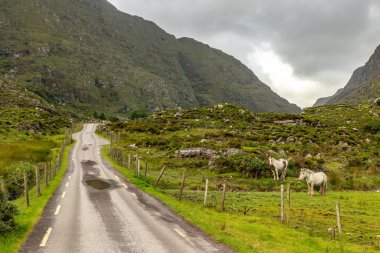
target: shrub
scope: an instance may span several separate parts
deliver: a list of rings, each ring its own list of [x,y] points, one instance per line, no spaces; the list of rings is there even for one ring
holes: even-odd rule
[[[35,172],[34,167],[33,165],[29,163],[19,162],[20,163],[15,163],[6,168],[5,171],[4,178],[7,183],[8,191],[9,195],[9,199],[12,200],[16,199],[23,195],[24,191],[24,187],[23,182],[24,174],[25,172],[28,176],[28,182],[30,187],[34,185],[35,183]]]
[[[266,171],[267,167],[266,163],[256,157],[244,155],[234,155],[232,156],[225,156],[215,159],[214,163],[216,168],[219,173],[234,172],[240,172],[243,176],[248,177],[253,177],[257,178],[262,176],[262,174]]]
[[[0,235],[3,235],[10,232],[16,228],[16,224],[14,218],[15,215],[18,214],[18,210],[16,206],[8,201],[6,194],[4,192],[0,191]]]
[[[365,125],[364,128],[365,131],[370,133],[375,134],[379,132],[380,132],[380,122],[379,120],[375,120],[375,121],[370,122]]]

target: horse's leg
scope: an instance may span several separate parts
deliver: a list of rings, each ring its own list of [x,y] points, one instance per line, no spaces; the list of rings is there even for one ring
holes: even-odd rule
[[[276,181],[279,181],[278,171],[279,170],[275,169],[276,177]]]
[[[315,195],[314,194],[314,183],[311,183],[311,196]]]
[[[310,185],[311,184],[307,183],[308,189],[308,196],[310,196]]]
[[[272,169],[271,169],[273,176],[274,181],[276,181],[275,171]]]

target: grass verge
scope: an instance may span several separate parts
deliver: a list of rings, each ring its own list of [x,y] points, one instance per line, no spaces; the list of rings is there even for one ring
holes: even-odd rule
[[[49,186],[45,187],[41,185],[42,189],[41,190],[42,195],[38,199],[36,189],[35,187],[30,190],[30,207],[26,209],[26,201],[24,196],[12,202],[18,207],[20,213],[15,217],[18,227],[15,231],[0,238],[0,252],[5,253],[10,253],[17,252],[33,230],[34,227],[39,220],[43,212],[45,207],[49,200],[53,195],[60,184],[63,177],[67,169],[68,165],[68,160],[69,152],[74,145],[74,142],[72,145],[66,146],[64,152],[62,165],[58,172],[56,176],[53,180],[49,182]]]
[[[311,235],[306,232],[298,231],[286,226],[270,217],[267,218],[253,215],[249,216],[219,212],[215,210],[206,208],[199,204],[195,204],[192,202],[181,201],[160,191],[143,180],[136,177],[133,172],[122,167],[115,163],[108,155],[108,147],[104,147],[102,151],[103,156],[112,166],[120,171],[130,182],[134,184],[142,190],[158,198],[186,220],[197,226],[218,241],[227,245],[239,252],[280,252],[284,253],[289,252],[295,253],[312,252],[343,252],[347,253],[356,252],[377,252],[372,246],[363,246],[336,240],[330,240],[317,237]]]

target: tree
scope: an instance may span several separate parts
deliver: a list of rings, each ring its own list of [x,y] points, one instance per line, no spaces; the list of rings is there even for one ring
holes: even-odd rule
[[[14,215],[18,214],[18,210],[16,206],[10,202],[8,200],[6,194],[2,191],[0,191],[0,235],[3,235],[10,232],[15,229],[17,225],[14,219]]]
[[[98,114],[95,110],[93,113],[93,118],[97,118],[95,119],[99,118]]]

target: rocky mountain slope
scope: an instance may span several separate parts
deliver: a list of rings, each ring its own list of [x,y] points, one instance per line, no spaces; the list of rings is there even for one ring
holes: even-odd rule
[[[374,101],[376,98],[380,97],[380,44],[373,54],[365,65],[355,70],[346,86],[342,89],[338,90],[336,94],[331,97],[318,100],[314,105],[315,106],[323,105],[328,104],[338,104],[347,103],[351,104],[360,103],[365,103]]]
[[[73,120],[76,116],[75,115],[58,108],[48,103],[43,99],[15,83],[12,79],[1,77],[0,80],[0,141],[4,138],[6,139],[22,132],[29,134],[52,134],[56,133],[65,127],[70,128]]]
[[[35,93],[51,102],[62,104],[79,111],[96,111],[114,115],[124,115],[143,108],[153,111],[168,108],[181,107],[185,108],[227,102],[243,106],[255,111],[289,112],[294,113],[300,112],[300,108],[277,95],[257,78],[253,72],[236,59],[220,51],[190,39],[177,39],[154,24],[141,18],[120,12],[105,0],[2,0],[0,4],[0,74],[13,74],[17,81]]]

